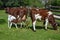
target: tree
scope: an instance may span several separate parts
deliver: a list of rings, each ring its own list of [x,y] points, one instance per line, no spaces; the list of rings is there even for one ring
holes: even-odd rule
[[[0,9],[3,5],[3,2],[0,0]]]
[[[9,0],[6,4],[6,6],[11,7],[15,7],[20,6],[19,1],[17,0]]]

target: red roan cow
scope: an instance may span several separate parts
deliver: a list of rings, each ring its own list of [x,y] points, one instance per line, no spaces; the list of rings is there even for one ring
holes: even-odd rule
[[[48,22],[52,25],[55,30],[57,30],[57,25],[53,16],[52,12],[48,10],[44,9],[41,9],[34,8],[30,9],[30,15],[32,20],[33,30],[36,31],[36,30],[35,26],[36,22],[37,19],[42,20],[44,21],[45,29],[47,29]]]
[[[9,30],[11,28],[12,24],[15,24],[16,28],[18,28],[17,25],[18,21],[19,22],[21,23],[21,27],[22,27],[22,21],[25,21],[26,19],[27,13],[26,15],[27,9],[26,8],[20,7],[11,8],[7,7],[6,10],[6,11],[8,14],[8,24]]]

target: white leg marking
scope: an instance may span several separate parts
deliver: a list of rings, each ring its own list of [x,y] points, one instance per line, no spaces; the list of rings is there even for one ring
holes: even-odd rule
[[[12,23],[11,21],[9,29],[11,29]]]
[[[10,25],[9,21],[8,20],[8,29]]]
[[[36,30],[35,28],[36,20],[33,22],[33,29]]]
[[[15,24],[16,28],[18,29],[16,22]]]
[[[48,21],[48,19],[44,20],[46,21],[45,25],[45,29],[47,29]]]
[[[21,29],[22,27],[22,21],[21,23]]]

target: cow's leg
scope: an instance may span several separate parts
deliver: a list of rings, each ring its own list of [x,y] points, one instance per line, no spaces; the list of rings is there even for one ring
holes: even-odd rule
[[[10,22],[8,20],[8,29],[10,26]]]
[[[11,21],[9,29],[11,29],[12,23]]]
[[[20,23],[21,25],[21,29],[22,27],[22,22]]]
[[[18,23],[13,23],[17,29],[18,29],[17,24]]]
[[[16,22],[15,24],[16,28],[18,29]]]
[[[34,21],[33,22],[33,30],[36,31],[35,24],[36,24],[36,20]]]
[[[48,19],[45,19],[45,29],[47,29],[48,21]]]

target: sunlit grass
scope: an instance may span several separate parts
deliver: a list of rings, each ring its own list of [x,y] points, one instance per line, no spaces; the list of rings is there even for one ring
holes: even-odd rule
[[[0,40],[60,40],[60,27],[58,25],[59,30],[51,30],[53,29],[51,25],[49,23],[48,28],[48,30],[44,30],[43,23],[44,22],[41,22],[37,21],[36,26],[36,32],[33,32],[32,29],[32,23],[30,19],[30,22],[29,27],[31,28],[27,29],[29,28],[24,28],[20,29],[22,28],[15,29],[17,28],[13,27],[10,29],[8,29],[7,22],[8,22],[7,19],[7,15],[4,10],[0,10],[0,21],[1,19],[0,24]],[[59,19],[59,21],[60,21],[60,20]]]

